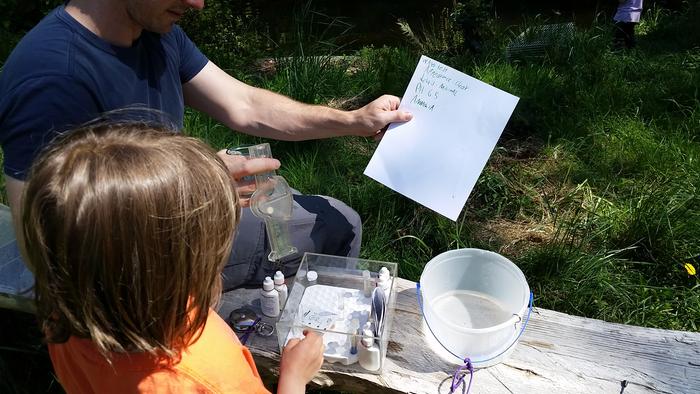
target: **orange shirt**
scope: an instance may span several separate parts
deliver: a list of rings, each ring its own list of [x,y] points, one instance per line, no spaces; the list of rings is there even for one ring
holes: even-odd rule
[[[157,359],[146,353],[113,353],[111,367],[107,362],[91,340],[72,337],[64,344],[49,344],[49,353],[58,378],[67,393],[244,393],[269,393],[262,383],[249,350],[243,347],[231,329],[211,308],[205,327],[200,338],[183,352],[179,363],[171,366],[164,366],[158,363]]]

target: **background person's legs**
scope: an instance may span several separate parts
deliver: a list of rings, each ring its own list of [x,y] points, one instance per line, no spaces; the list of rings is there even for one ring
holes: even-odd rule
[[[632,48],[636,45],[636,41],[634,33],[636,23],[632,22],[623,22],[617,21],[614,25],[614,30],[613,32],[614,36],[613,41],[614,47],[619,48]]]
[[[271,262],[266,258],[270,252],[270,245],[267,239],[264,222],[253,215],[248,208],[243,209],[241,221],[229,260],[223,271],[224,291],[245,285],[260,285],[265,276],[272,276],[276,270],[282,270],[286,276],[295,274],[304,252],[308,252],[353,257],[359,256],[362,233],[362,225],[359,215],[351,208],[339,200],[323,196],[294,194],[293,216],[289,224],[291,243],[299,250],[296,254],[288,256],[280,262]]]

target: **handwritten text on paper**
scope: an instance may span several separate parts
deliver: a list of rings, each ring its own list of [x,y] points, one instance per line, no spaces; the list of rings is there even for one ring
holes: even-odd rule
[[[451,219],[456,220],[475,184],[518,101],[518,98],[430,58],[423,56],[419,61],[402,99],[399,109],[413,113],[413,119],[409,122],[391,124],[364,172],[368,176],[423,205]]]

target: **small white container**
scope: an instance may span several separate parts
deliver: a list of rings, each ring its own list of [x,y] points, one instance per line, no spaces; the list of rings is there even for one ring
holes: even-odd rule
[[[306,277],[307,283],[308,286],[315,285],[318,277],[318,273],[315,271],[314,271],[311,270],[306,273]]]
[[[277,271],[274,275],[273,281],[274,283],[274,288],[279,294],[279,300],[280,310],[282,310],[286,302],[288,295],[288,289],[285,283],[285,279],[284,275],[281,271]]]
[[[374,283],[371,277],[371,273],[367,270],[363,270],[362,272],[363,284],[363,295],[366,297],[371,297],[372,291],[374,287]]]
[[[448,361],[461,364],[467,356],[478,367],[493,365],[503,360],[512,350],[520,332],[528,310],[530,295],[530,290],[522,271],[511,261],[496,253],[478,249],[459,249],[443,253],[430,260],[424,269],[420,279],[424,318],[424,332],[428,343],[434,351]]]
[[[275,290],[273,281],[270,277],[266,277],[263,282],[263,286],[261,292],[261,305],[262,313],[266,316],[271,317],[275,317],[279,316],[280,312],[279,297],[279,293]]]
[[[377,287],[381,287],[384,291],[387,295],[390,290],[391,286],[391,276],[389,270],[385,267],[381,267],[378,274]]]
[[[381,355],[380,348],[374,342],[372,330],[365,330],[364,335],[358,348],[358,360],[361,367],[369,371],[377,371],[381,365]]]

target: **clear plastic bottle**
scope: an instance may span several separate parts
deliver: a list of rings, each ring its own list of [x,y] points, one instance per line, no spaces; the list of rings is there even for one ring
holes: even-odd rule
[[[285,283],[285,279],[284,275],[281,271],[277,271],[274,275],[273,282],[274,280],[274,288],[279,294],[279,300],[280,310],[282,310],[284,306],[288,296],[288,288]]]
[[[357,354],[357,343],[361,333],[360,328],[359,320],[357,318],[353,318],[351,321],[349,333],[351,334],[351,343],[350,354]]]
[[[261,292],[261,306],[262,312],[265,316],[272,317],[276,317],[280,314],[279,294],[277,290],[275,290],[273,281],[268,275],[263,282],[263,286]]]
[[[371,278],[371,276],[370,271],[366,270],[362,270],[363,284],[363,293],[365,297],[371,297],[372,291],[374,287],[374,284]]]

